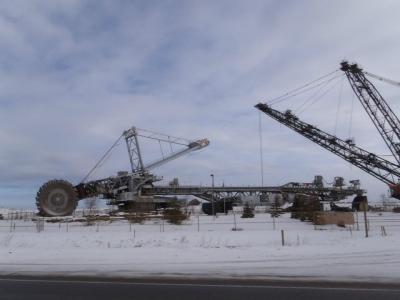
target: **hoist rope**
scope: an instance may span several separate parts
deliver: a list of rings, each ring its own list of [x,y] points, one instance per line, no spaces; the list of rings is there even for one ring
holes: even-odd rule
[[[263,155],[263,147],[262,130],[262,120],[261,111],[259,111],[259,132],[259,139],[260,163],[261,181],[261,187],[265,186],[264,185],[264,172]]]

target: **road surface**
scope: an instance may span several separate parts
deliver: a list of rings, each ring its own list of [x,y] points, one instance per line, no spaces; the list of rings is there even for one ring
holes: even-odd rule
[[[100,300],[105,299],[109,300],[130,299],[161,299],[165,300],[172,299],[199,299],[203,300],[210,299],[228,299],[232,300],[239,299],[278,299],[283,300],[287,299],[308,300],[316,299],[333,300],[366,300],[373,299],[396,300],[400,299],[400,287],[385,285],[374,286],[366,284],[352,286],[347,284],[343,286],[338,283],[311,283],[303,284],[297,281],[291,282],[259,282],[220,280],[215,283],[195,280],[187,281],[171,281],[161,279],[128,281],[85,279],[65,279],[43,278],[38,279],[30,278],[0,278],[0,299],[15,300],[22,299],[39,300],[56,299],[60,300],[69,299]]]

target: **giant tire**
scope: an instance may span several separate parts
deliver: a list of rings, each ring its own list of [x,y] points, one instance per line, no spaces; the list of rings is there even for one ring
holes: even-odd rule
[[[42,185],[37,194],[36,199],[36,204],[39,211],[39,215],[52,217],[55,216],[64,216],[71,215],[76,208],[78,201],[77,193],[73,185],[67,181],[63,180],[51,180]]]

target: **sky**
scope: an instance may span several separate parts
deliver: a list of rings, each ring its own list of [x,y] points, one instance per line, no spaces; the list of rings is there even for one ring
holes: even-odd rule
[[[388,191],[386,186],[367,174],[265,116],[260,116],[254,105],[271,99],[338,68],[343,59],[358,63],[372,73],[399,80],[400,26],[398,1],[255,1],[143,1],[13,0],[0,3],[0,207],[33,208],[36,191],[46,180],[62,178],[77,184],[124,130],[133,126],[191,139],[208,138],[211,143],[209,147],[181,158],[153,171],[164,178],[164,183],[177,176],[182,184],[211,184],[210,174],[215,174],[215,184],[236,185],[261,185],[259,123],[261,119],[264,185],[280,185],[291,181],[310,182],[316,174],[321,175],[330,183],[334,176],[342,176],[346,180],[359,179],[373,201]],[[389,152],[359,103],[352,98],[348,82],[343,80],[334,89],[299,116],[304,120],[343,138],[354,137],[358,146],[379,154],[385,154]],[[101,177],[114,175],[117,171],[130,169],[125,146],[121,145],[94,176]],[[396,113],[400,111],[400,89],[377,83],[378,88]],[[297,108],[305,99],[299,98],[281,103],[275,107],[281,110]],[[149,145],[143,154],[145,160],[152,161],[160,155]]]

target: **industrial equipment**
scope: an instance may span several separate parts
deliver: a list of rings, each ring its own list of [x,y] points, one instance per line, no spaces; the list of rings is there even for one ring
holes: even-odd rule
[[[400,121],[388,104],[375,87],[365,76],[368,75],[393,84],[393,81],[365,72],[356,64],[350,64],[346,61],[343,61],[340,68],[345,74],[354,92],[393,155],[397,163],[394,163],[375,154],[367,151],[355,145],[351,139],[343,140],[316,127],[301,120],[290,110],[283,112],[274,109],[269,105],[265,103],[258,103],[255,107],[269,116],[286,126],[361,169],[385,183],[389,185],[392,197],[400,199],[400,187],[399,183],[400,173]]]
[[[89,173],[85,177],[82,182],[75,186],[64,180],[51,180],[44,184],[39,190],[36,197],[36,203],[40,214],[46,216],[59,216],[70,215],[75,209],[79,200],[102,195],[102,197],[109,200],[109,204],[124,206],[128,206],[133,203],[141,203],[151,205],[155,203],[154,197],[147,196],[141,194],[142,188],[151,188],[155,182],[163,179],[154,175],[148,171],[188,153],[201,149],[209,145],[209,141],[205,139],[190,141],[161,134],[142,130],[133,127],[124,132],[113,146],[106,153]],[[118,176],[90,181],[86,181],[96,168],[101,165],[104,160],[112,149],[124,137],[127,146],[131,168],[131,172],[118,172]],[[177,151],[172,151],[169,155],[147,165],[143,164],[143,159],[139,143],[139,137],[151,139],[161,142],[182,146],[184,149]]]
[[[100,197],[108,200],[108,205],[117,205],[121,210],[134,209],[152,210],[168,203],[168,197],[192,195],[207,200],[216,208],[208,213],[214,213],[219,212],[219,207],[224,207],[224,212],[231,207],[231,200],[243,195],[250,196],[264,197],[270,194],[277,194],[289,195],[299,193],[313,195],[326,200],[336,201],[355,194],[360,191],[359,181],[352,181],[349,186],[323,186],[321,176],[317,177],[317,182],[310,184],[292,183],[281,186],[196,186],[181,186],[176,178],[167,185],[155,185],[154,183],[163,179],[149,172],[150,170],[188,153],[201,149],[209,145],[209,141],[205,139],[189,141],[143,130],[134,127],[125,131],[81,182],[75,186],[66,180],[51,180],[41,186],[36,197],[36,203],[41,216],[64,216],[72,214],[80,200],[93,197]],[[127,146],[131,168],[130,172],[118,172],[117,176],[94,180],[87,180],[91,175],[104,161],[110,152],[119,142],[124,137]],[[180,146],[182,149],[175,151],[171,150],[170,154],[152,163],[144,164],[139,137]]]

